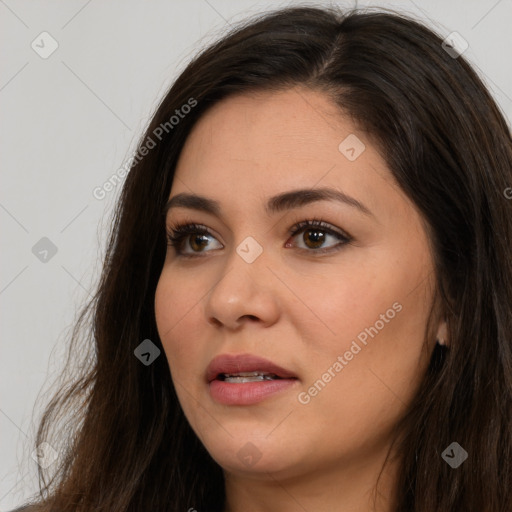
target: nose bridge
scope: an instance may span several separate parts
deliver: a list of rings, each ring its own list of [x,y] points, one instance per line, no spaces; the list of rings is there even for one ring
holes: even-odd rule
[[[227,258],[223,275],[213,286],[207,296],[206,311],[207,319],[215,319],[223,324],[236,327],[240,318],[246,316],[255,317],[265,322],[272,322],[277,314],[277,303],[276,290],[273,289],[272,274],[268,268],[269,263],[263,247],[254,237],[248,236],[235,246]]]

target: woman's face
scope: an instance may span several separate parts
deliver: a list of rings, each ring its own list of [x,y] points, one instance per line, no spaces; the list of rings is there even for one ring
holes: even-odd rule
[[[169,246],[155,297],[157,326],[179,399],[189,423],[214,459],[230,474],[268,473],[287,477],[349,461],[354,469],[383,454],[389,445],[391,431],[415,393],[427,367],[436,334],[424,347],[424,331],[433,295],[434,274],[427,238],[418,212],[397,185],[385,163],[370,140],[321,93],[298,87],[284,91],[231,97],[217,104],[199,120],[188,138],[178,163],[169,199],[186,194],[167,211],[167,230],[192,222],[203,226],[209,232],[185,235],[176,247]],[[326,223],[319,227],[296,224],[317,219]],[[205,200],[182,200],[192,194]],[[331,194],[319,200],[319,192]]]

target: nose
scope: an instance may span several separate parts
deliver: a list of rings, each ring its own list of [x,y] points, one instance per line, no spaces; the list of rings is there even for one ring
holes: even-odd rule
[[[207,295],[205,309],[207,321],[217,326],[224,326],[231,330],[238,330],[244,323],[258,321],[267,326],[271,325],[276,322],[279,316],[282,285],[269,268],[268,261],[265,255],[265,251],[254,261],[250,263],[234,250],[226,261],[221,275]]]

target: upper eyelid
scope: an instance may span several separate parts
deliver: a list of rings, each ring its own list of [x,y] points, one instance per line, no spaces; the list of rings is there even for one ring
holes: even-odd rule
[[[192,222],[184,221],[185,222],[167,223],[166,226],[166,230],[168,234],[177,230],[182,229],[187,229],[191,231],[200,229],[209,233],[207,234],[217,238],[216,231],[204,224],[196,222]]]
[[[329,230],[337,234],[348,237],[352,237],[346,231],[333,225],[327,221],[315,218],[310,218],[294,222],[292,226],[287,229],[287,233],[291,233],[293,231],[298,231],[310,227],[317,227],[329,231]],[[215,236],[215,230],[205,224],[192,221],[184,221],[170,222],[166,223],[166,229],[168,232],[177,230],[178,228],[201,229],[207,231],[213,236]]]
[[[320,219],[306,219],[308,220],[300,221],[296,222],[288,231],[294,236],[298,233],[308,228],[312,229],[316,227],[322,230],[330,232],[348,239],[352,239],[352,236],[344,230],[335,226],[328,222]]]

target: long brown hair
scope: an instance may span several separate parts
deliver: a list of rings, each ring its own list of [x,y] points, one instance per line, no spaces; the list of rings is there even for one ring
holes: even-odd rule
[[[280,90],[300,84],[327,95],[372,137],[398,183],[423,215],[433,249],[439,307],[448,320],[450,348],[435,348],[427,374],[403,421],[397,427],[396,441],[402,458],[397,486],[397,512],[503,512],[512,508],[512,203],[504,192],[512,186],[512,145],[510,131],[500,110],[462,55],[455,58],[442,47],[442,39],[420,23],[396,13],[299,7],[274,11],[248,21],[199,54],[178,77],[156,111],[139,145],[148,148],[149,138],[156,144],[141,158],[134,159],[115,211],[102,273],[94,298],[84,307],[69,344],[68,365],[82,352],[82,359],[48,405],[38,428],[36,446],[46,441],[60,448],[61,457],[47,469],[39,468],[41,510],[54,511],[222,511],[225,499],[223,474],[189,426],[178,401],[155,323],[154,294],[166,253],[166,232],[162,211],[169,194],[179,154],[192,127],[211,106],[229,95],[260,90]],[[133,352],[147,338],[163,352],[150,366],[143,365]],[[469,454],[467,460],[455,469],[445,462],[441,453],[455,441]],[[61,436],[50,437],[51,427]],[[170,119],[180,110],[179,121]]]

